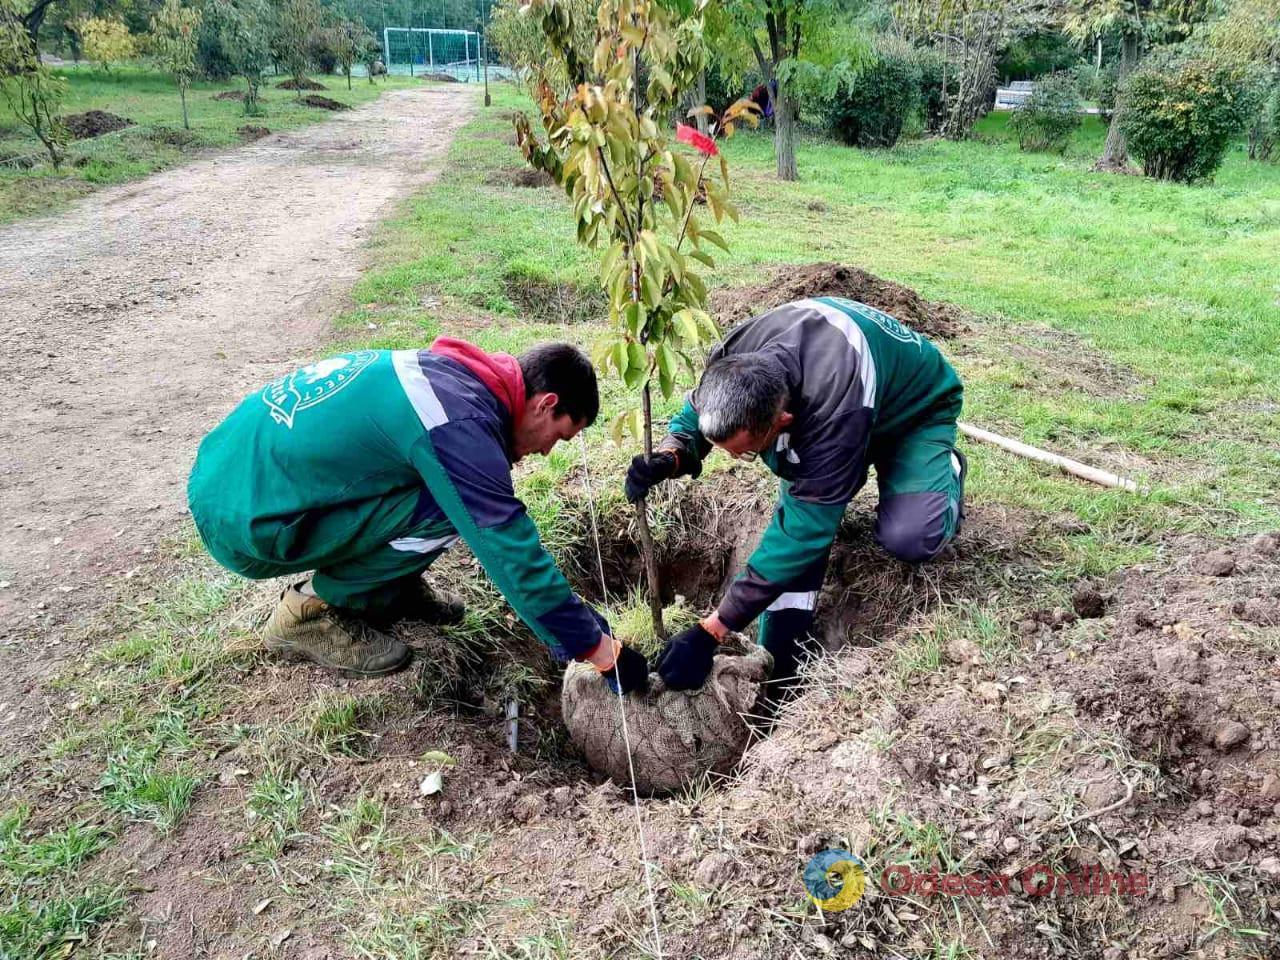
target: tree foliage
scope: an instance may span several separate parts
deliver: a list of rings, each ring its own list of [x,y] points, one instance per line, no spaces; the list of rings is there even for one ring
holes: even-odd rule
[[[540,20],[525,11],[525,0],[499,0],[492,13],[486,36],[503,63],[511,67],[525,80],[540,76],[554,89],[567,95],[574,85],[564,71],[567,58],[556,55]],[[572,61],[580,63],[589,62],[596,39],[595,18],[596,4],[591,0],[562,0],[571,27],[564,40],[572,46]]]
[[[65,81],[52,75],[40,58],[24,19],[25,9],[15,0],[0,0],[0,93],[12,114],[33,133],[44,147],[54,168],[60,168],[70,136],[59,118],[66,91]]]
[[[859,70],[840,77],[825,100],[826,123],[832,133],[845,143],[860,147],[891,147],[897,142],[907,121],[920,107],[921,70],[919,65],[908,53],[882,46],[871,63]]]
[[[202,15],[200,10],[182,5],[181,0],[165,0],[164,4],[152,18],[150,48],[153,57],[161,68],[172,75],[179,89],[182,105],[184,129],[190,127],[186,101],[186,91],[195,72],[199,33]]]
[[[89,17],[79,23],[78,29],[84,54],[87,59],[95,61],[107,72],[112,64],[128,60],[136,56],[138,52],[136,40],[123,20],[113,17]]]

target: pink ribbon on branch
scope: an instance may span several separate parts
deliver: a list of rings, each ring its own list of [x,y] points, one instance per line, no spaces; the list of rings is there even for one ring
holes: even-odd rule
[[[687,125],[678,123],[676,128],[677,134],[677,141],[692,146],[707,157],[718,155],[718,148],[713,138]]]

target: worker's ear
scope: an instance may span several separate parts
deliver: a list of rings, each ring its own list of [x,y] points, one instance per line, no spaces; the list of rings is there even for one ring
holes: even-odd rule
[[[551,392],[545,392],[536,395],[534,403],[535,408],[547,415],[552,415],[559,402],[559,398],[557,393]]]
[[[780,413],[777,421],[777,425],[780,429],[784,429],[790,426],[794,420],[794,415],[785,410]]]

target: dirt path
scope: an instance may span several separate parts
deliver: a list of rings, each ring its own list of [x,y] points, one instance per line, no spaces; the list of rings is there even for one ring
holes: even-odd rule
[[[93,195],[62,215],[0,229],[0,355],[6,375],[0,431],[0,721],[13,735],[46,712],[26,699],[51,665],[74,652],[75,625],[85,612],[116,592],[130,571],[146,562],[160,536],[174,531],[185,511],[185,479],[199,439],[244,393],[313,353],[363,265],[360,250],[389,203],[435,177],[454,133],[476,105],[472,89],[459,85],[389,92],[370,105],[307,129],[273,136],[226,154]]]

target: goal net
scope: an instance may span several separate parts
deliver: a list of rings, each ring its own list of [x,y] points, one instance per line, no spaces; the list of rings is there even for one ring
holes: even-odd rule
[[[383,30],[385,64],[389,73],[410,75],[447,73],[462,81],[481,79],[480,38],[476,32],[464,30],[388,27]]]

